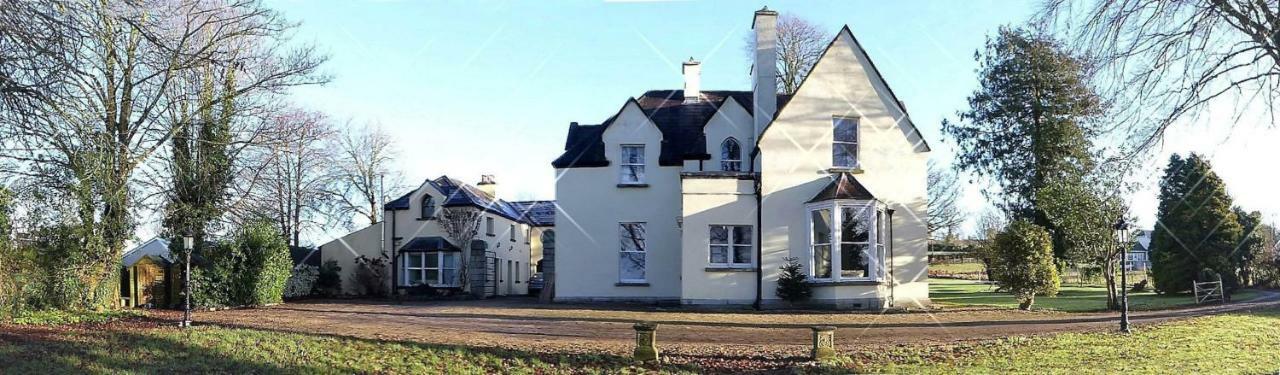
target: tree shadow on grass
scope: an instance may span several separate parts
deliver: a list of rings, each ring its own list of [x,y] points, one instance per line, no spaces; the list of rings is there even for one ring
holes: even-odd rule
[[[103,331],[69,330],[34,337],[8,332],[0,333],[0,373],[28,374],[113,373],[171,373],[194,372],[258,373],[317,372],[325,369],[306,366],[286,366],[238,358],[189,344],[171,336],[146,334],[142,331],[107,330]]]

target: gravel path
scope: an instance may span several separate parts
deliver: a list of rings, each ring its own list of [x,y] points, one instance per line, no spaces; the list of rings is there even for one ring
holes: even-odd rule
[[[1070,331],[1094,331],[1111,329],[1117,325],[1118,313],[1086,313],[1025,312],[1006,309],[977,309],[943,310],[896,313],[816,313],[693,312],[678,309],[666,310],[653,308],[609,309],[588,306],[538,305],[531,299],[516,298],[502,300],[430,302],[395,304],[354,301],[322,301],[286,304],[267,308],[196,313],[196,320],[224,325],[362,337],[453,344],[506,342],[569,347],[582,342],[632,342],[634,322],[644,320],[660,323],[659,338],[664,343],[736,345],[807,345],[810,339],[809,325],[833,325],[839,327],[840,341],[870,344],[905,344],[921,342],[957,341]],[[1250,301],[1173,310],[1133,312],[1130,320],[1137,326],[1184,318],[1280,305],[1280,293],[1266,292],[1262,296]]]

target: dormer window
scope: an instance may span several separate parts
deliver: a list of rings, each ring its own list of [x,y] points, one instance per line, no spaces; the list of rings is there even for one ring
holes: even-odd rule
[[[833,157],[833,168],[855,169],[859,167],[859,126],[857,118],[841,117],[833,117],[833,141],[832,145]]]
[[[730,137],[723,142],[721,146],[721,167],[722,171],[742,171],[741,149],[739,143],[734,138]]]
[[[429,219],[434,218],[435,214],[435,203],[433,198],[429,195],[424,195],[422,199],[420,217],[423,219]]]
[[[620,179],[619,183],[625,185],[635,185],[644,184],[645,180],[645,149],[644,145],[621,145]]]

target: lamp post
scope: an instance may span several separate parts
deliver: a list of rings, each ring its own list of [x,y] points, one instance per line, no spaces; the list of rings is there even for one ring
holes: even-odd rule
[[[183,278],[184,288],[184,298],[185,298],[183,310],[184,310],[183,319],[178,326],[185,328],[191,326],[191,299],[190,276],[190,272],[191,254],[194,248],[194,238],[190,236],[185,236],[183,240],[185,252],[186,260],[184,264],[185,269]]]
[[[1115,237],[1121,258],[1121,283],[1120,287],[1121,295],[1121,306],[1120,329],[1121,333],[1131,333],[1128,312],[1127,287],[1128,260],[1127,257],[1127,252],[1124,246],[1128,243],[1128,224],[1123,216],[1114,224]]]

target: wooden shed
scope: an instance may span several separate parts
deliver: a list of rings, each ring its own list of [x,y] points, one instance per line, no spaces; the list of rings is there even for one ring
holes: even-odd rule
[[[126,252],[123,257],[120,290],[121,304],[126,307],[144,307],[153,308],[173,306],[177,302],[178,290],[177,286],[180,281],[181,273],[174,265],[173,258],[170,253],[168,240],[155,238]]]

